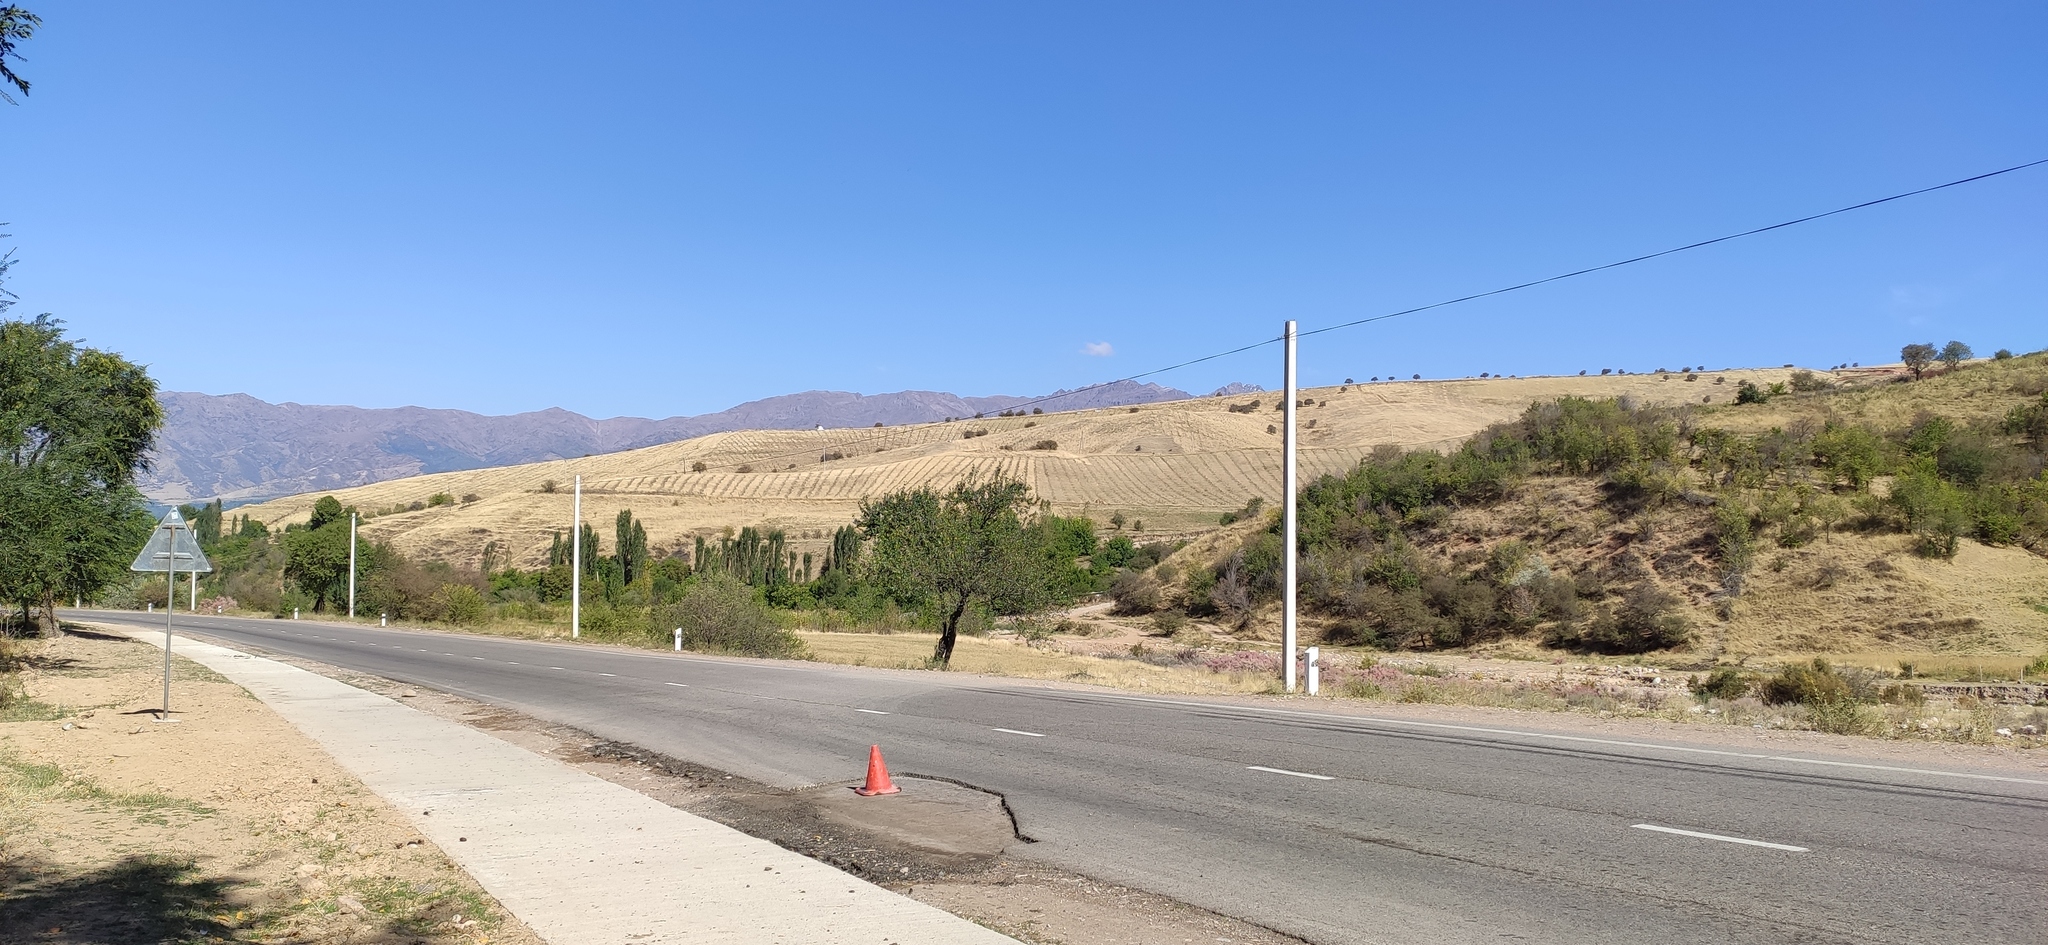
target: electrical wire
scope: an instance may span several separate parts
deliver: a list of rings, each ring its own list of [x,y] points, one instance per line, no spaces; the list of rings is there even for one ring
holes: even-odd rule
[[[1392,312],[1296,333],[1297,338],[1328,333],[1518,291],[1748,237],[2020,171],[2048,163],[2046,158],[1776,223],[1556,275]],[[1013,411],[1121,383],[1134,381],[1261,348],[1285,340],[1279,336],[1131,375],[1029,400],[1007,408]],[[897,435],[921,423],[891,428],[886,433],[873,435],[840,444],[847,446],[861,445]],[[766,456],[756,462],[768,462],[812,453],[810,449]],[[634,476],[600,481],[615,482],[648,477]]]

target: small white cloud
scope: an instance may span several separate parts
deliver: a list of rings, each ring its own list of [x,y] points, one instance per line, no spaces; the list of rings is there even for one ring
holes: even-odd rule
[[[1099,342],[1085,343],[1081,353],[1095,357],[1108,357],[1114,354],[1112,344],[1106,342]]]

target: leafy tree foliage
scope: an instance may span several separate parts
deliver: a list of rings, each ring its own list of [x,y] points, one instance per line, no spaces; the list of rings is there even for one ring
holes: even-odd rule
[[[1959,341],[1951,340],[1940,350],[1936,358],[1951,370],[1955,369],[1964,361],[1974,357],[1974,353],[1969,346]]]
[[[1940,352],[1930,343],[1908,344],[1901,348],[1901,359],[1904,364],[1913,374],[1916,380],[1921,378],[1926,368],[1938,358]]]
[[[40,17],[16,5],[0,6],[0,87],[11,85],[25,97],[30,92],[31,82],[13,72],[7,60],[23,58],[15,51],[15,43],[32,38],[34,32],[41,24]],[[0,99],[15,105],[14,99],[0,88]]]
[[[345,606],[350,571],[350,519],[356,510],[352,507],[345,507],[333,496],[322,496],[315,504],[306,526],[287,529],[282,539],[285,556],[283,577],[313,599],[313,610],[323,612],[332,603]],[[357,567],[363,570],[366,563],[358,548]]]
[[[855,525],[872,546],[866,571],[880,586],[900,598],[928,601],[940,616],[940,638],[932,659],[947,666],[956,645],[960,621],[971,606],[981,605],[998,612],[1019,613],[1040,608],[1052,598],[1049,552],[1044,530],[1033,528],[1029,519],[1034,508],[1026,485],[997,472],[986,479],[974,475],[944,493],[930,487],[901,491],[863,502]]]
[[[125,577],[125,566],[148,535],[150,523],[132,479],[147,466],[146,454],[163,419],[154,382],[142,368],[112,353],[78,346],[65,338],[59,321],[44,315],[30,321],[0,321],[0,599],[20,606],[46,632],[54,632],[56,600],[92,594]]]

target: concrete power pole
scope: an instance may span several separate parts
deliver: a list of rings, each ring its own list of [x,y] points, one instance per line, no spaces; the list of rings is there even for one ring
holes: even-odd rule
[[[1284,344],[1283,511],[1283,553],[1284,575],[1283,603],[1284,691],[1293,692],[1296,688],[1297,612],[1297,436],[1296,321],[1290,320],[1285,323],[1283,340]]]
[[[580,474],[574,477],[573,519],[572,528],[572,638],[580,637],[580,582],[581,564],[580,543],[581,521],[580,513],[581,495],[581,485]]]
[[[356,615],[357,549],[357,531],[358,517],[356,513],[351,513],[349,574],[348,587],[348,617],[353,620]]]

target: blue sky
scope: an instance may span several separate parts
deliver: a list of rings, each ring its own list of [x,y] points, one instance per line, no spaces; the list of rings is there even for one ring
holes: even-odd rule
[[[23,0],[46,24],[21,50],[33,94],[0,110],[0,219],[11,223],[17,315],[52,311],[83,338],[150,364],[165,387],[314,403],[453,407],[496,413],[560,406],[596,416],[692,414],[804,388],[1032,394],[1111,379],[1273,336],[1287,317],[1312,330],[2048,156],[2048,5],[2029,3],[1284,4],[1108,3],[181,4]],[[1980,350],[2048,348],[2048,166],[1679,257],[1304,341],[1303,382],[1418,372],[1428,376],[1893,360],[1901,343],[1959,338]],[[1278,354],[1270,348],[1155,378],[1198,393],[1235,379],[1277,386]]]

